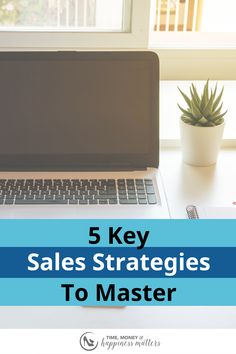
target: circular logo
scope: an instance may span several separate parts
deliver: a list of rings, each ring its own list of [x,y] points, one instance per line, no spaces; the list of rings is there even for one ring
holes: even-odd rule
[[[80,345],[83,349],[87,351],[91,351],[95,350],[98,345],[98,341],[97,341],[95,336],[93,332],[85,332],[85,333],[81,335],[80,340]]]

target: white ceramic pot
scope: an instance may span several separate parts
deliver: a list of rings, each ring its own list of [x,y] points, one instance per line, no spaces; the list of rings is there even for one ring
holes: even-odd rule
[[[217,126],[211,127],[202,127],[194,126],[184,123],[180,118],[180,129],[182,144],[183,160],[188,164],[199,166],[208,166],[216,163],[218,154],[221,144],[224,128],[224,123]]]

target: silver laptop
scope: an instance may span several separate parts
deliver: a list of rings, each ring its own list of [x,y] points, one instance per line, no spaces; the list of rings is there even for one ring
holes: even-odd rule
[[[0,52],[0,218],[169,218],[168,209],[158,169],[159,162],[159,64],[157,55],[149,52]]]

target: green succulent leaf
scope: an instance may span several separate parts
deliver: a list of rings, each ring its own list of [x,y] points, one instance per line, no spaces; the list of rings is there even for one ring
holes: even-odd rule
[[[216,99],[213,105],[213,110],[214,112],[217,108],[221,100],[223,94],[224,88],[225,87],[223,87],[219,95]]]
[[[193,117],[191,113],[191,112],[188,111],[184,109],[178,104],[178,106],[180,109],[184,114],[185,115],[193,119]]]
[[[183,121],[188,124],[192,124],[191,125],[193,124],[193,120],[190,118],[184,115],[181,116],[182,121]]]
[[[213,95],[214,95],[214,99],[215,101],[215,97],[217,92],[217,83],[216,83]]]
[[[219,118],[219,119],[215,121],[215,125],[219,125],[223,123],[224,121],[224,119],[223,118]]]
[[[203,90],[202,95],[199,95],[196,88],[193,83],[190,86],[190,95],[188,96],[178,87],[179,91],[187,104],[187,108],[185,109],[178,104],[178,106],[183,113],[181,118],[185,123],[197,126],[210,127],[224,123],[224,117],[227,111],[221,114],[223,103],[221,102],[224,89],[223,87],[218,96],[217,95],[217,91],[218,87],[216,82],[214,89],[209,89],[209,78],[205,84]]]
[[[216,121],[221,118],[223,118],[226,113],[228,112],[226,110],[225,112],[221,114],[214,118],[214,121]]]
[[[222,109],[223,103],[221,103],[220,107],[215,111],[212,113],[211,118],[213,119],[219,115]]]
[[[200,106],[202,111],[204,110],[209,100],[209,87],[208,89],[209,83],[209,79],[208,79],[204,87],[203,93],[201,101],[201,106]]]
[[[185,100],[189,107],[191,107],[191,101],[189,97],[178,87],[178,89]]]
[[[190,92],[192,101],[194,102],[195,106],[199,107],[199,104],[200,100],[198,96],[196,96],[191,86],[190,88]]]
[[[192,88],[192,89],[194,96],[198,103],[199,105],[200,101],[201,101],[196,89],[196,88],[192,82],[190,89]]]
[[[192,114],[197,120],[201,118],[203,114],[202,113],[199,108],[194,102],[193,100],[191,103],[191,112]]]
[[[214,122],[209,122],[204,126],[208,127],[212,127],[216,125]]]
[[[198,121],[198,124],[204,125],[208,123],[209,122],[206,118],[202,116]]]
[[[210,98],[205,107],[203,111],[203,115],[206,117],[210,116],[212,112],[213,109],[214,95],[212,91],[211,94]]]

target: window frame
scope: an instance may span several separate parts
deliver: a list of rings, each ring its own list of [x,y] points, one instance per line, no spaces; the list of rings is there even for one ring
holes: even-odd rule
[[[66,31],[64,30],[34,30],[30,29],[20,30],[0,30],[0,50],[68,50],[72,49],[76,50],[89,49],[97,49],[106,48],[115,49],[122,48],[126,49],[131,48],[144,49],[148,47],[149,33],[150,4],[150,0],[125,0],[125,5],[126,11],[130,9],[130,24],[128,23],[127,17],[123,19],[130,29],[128,32],[86,32],[71,30]]]

